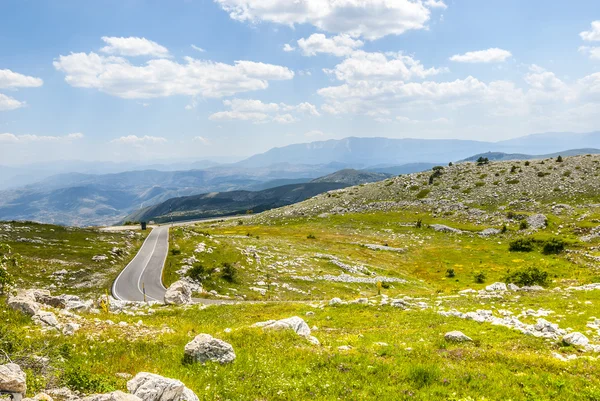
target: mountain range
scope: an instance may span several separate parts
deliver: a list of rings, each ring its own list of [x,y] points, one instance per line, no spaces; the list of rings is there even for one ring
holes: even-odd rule
[[[495,142],[444,139],[440,140],[374,138],[349,138],[292,145],[276,148],[235,163],[220,164],[210,161],[186,161],[154,164],[110,163],[66,162],[48,163],[17,167],[0,167],[0,198],[0,220],[28,220],[73,225],[103,225],[116,223],[137,210],[162,203],[170,199],[209,193],[224,193],[234,191],[258,192],[277,187],[305,184],[315,179],[346,169],[356,169],[366,174],[374,173],[398,175],[428,170],[438,164],[475,159],[482,155],[491,159],[502,160],[548,157],[560,153],[565,156],[584,153],[597,153],[596,149],[600,148],[600,131],[585,134],[565,133],[537,134],[505,141]],[[356,185],[342,171],[337,175],[345,185]],[[334,176],[326,180],[338,182]],[[155,169],[145,168],[154,165]]]

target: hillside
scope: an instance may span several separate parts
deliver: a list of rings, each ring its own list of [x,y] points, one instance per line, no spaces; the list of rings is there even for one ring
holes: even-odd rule
[[[170,199],[157,205],[148,207],[127,216],[124,221],[149,221],[162,222],[187,220],[241,214],[251,211],[256,213],[275,208],[299,202],[324,192],[349,186],[342,183],[316,182],[312,183],[291,184],[259,191],[241,191],[219,192]]]
[[[457,210],[470,207],[482,207],[495,209],[508,206],[511,202],[520,203],[547,204],[553,202],[562,203],[593,202],[600,199],[600,155],[586,155],[565,158],[560,164],[554,158],[534,161],[513,161],[493,162],[480,166],[473,163],[463,163],[443,168],[430,185],[431,171],[399,176],[384,181],[357,187],[352,187],[320,195],[299,204],[266,213],[264,217],[318,215],[322,213],[337,213],[362,212],[380,210],[390,210],[408,205],[419,205],[446,210]]]

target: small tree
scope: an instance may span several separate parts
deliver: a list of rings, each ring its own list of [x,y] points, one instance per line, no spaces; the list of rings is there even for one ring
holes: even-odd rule
[[[489,159],[486,157],[480,156],[477,160],[477,165],[480,166],[484,165],[489,164]]]
[[[223,279],[229,282],[234,282],[236,277],[237,277],[237,268],[233,265],[227,262],[222,264],[222,266],[221,275]]]
[[[561,155],[559,155],[556,160],[556,162],[561,163],[563,162],[563,159]]]

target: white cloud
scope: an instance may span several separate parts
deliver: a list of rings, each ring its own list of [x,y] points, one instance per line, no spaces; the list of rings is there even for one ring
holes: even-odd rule
[[[39,87],[43,85],[43,80],[35,77],[23,75],[12,71],[8,69],[0,69],[0,88],[3,89],[28,88],[35,87]]]
[[[130,56],[132,57],[139,56],[170,57],[168,49],[153,41],[144,38],[134,37],[105,37],[100,38],[108,45],[100,49],[101,52],[112,55]]]
[[[193,44],[191,46],[192,50],[193,49],[201,53],[207,52],[206,51],[206,50]]]
[[[326,136],[324,135],[326,134],[319,130],[312,130],[310,131],[305,133],[304,136],[309,137],[319,137]]]
[[[10,143],[19,144],[37,142],[70,142],[74,140],[82,139],[85,136],[81,133],[74,133],[62,136],[42,136],[29,134],[23,135],[17,135],[10,133],[4,133],[0,135],[0,143]]]
[[[325,32],[348,34],[355,37],[363,37],[369,40],[373,40],[389,35],[399,35],[409,30],[425,29],[431,13],[430,8],[440,8],[443,2],[428,0],[425,4],[420,0],[303,0],[299,1],[281,0],[215,0],[225,11],[229,12],[231,18],[240,21],[257,22],[264,21],[291,26],[298,24],[310,24]]]
[[[441,0],[426,0],[425,3],[425,5],[431,8],[437,8],[446,9],[447,7],[447,5]]]
[[[503,62],[512,56],[511,52],[502,49],[496,48],[492,48],[485,50],[468,52],[464,54],[460,55],[455,55],[449,58],[451,61],[467,63],[492,63]]]
[[[417,78],[423,78],[445,72],[445,69],[441,69],[431,68],[427,69],[418,61],[409,56],[406,56],[401,53],[372,53],[361,51],[355,51],[347,58],[339,64],[333,69],[324,69],[326,73],[334,75],[338,80],[352,82],[366,80],[383,80],[390,81],[409,80]]]
[[[291,52],[295,50],[295,47],[294,47],[289,44],[284,44],[283,49],[284,52]]]
[[[579,51],[584,54],[589,55],[590,58],[594,60],[600,60],[600,47],[599,47],[580,46],[582,47],[579,47]]]
[[[320,53],[332,54],[339,57],[348,55],[358,48],[362,47],[364,44],[362,41],[354,39],[350,36],[346,34],[343,34],[328,38],[323,34],[314,34],[307,38],[303,38],[297,41],[299,47],[305,56],[315,56]]]
[[[166,143],[167,139],[162,137],[148,136],[143,136],[139,137],[136,135],[128,135],[130,136],[125,136],[111,140],[110,143],[120,144],[125,145],[139,146],[149,144],[159,144]]]
[[[65,81],[73,87],[93,88],[111,95],[128,99],[142,99],[182,95],[215,98],[234,95],[243,92],[267,89],[271,80],[288,80],[294,78],[294,72],[285,67],[257,62],[245,61],[237,61],[232,65],[186,57],[184,64],[165,59],[152,59],[141,65],[133,65],[125,58],[113,56],[104,56],[92,53],[75,53],[65,56],[60,56],[53,63],[56,69],[65,73]]]
[[[223,111],[212,114],[209,119],[215,121],[227,121],[236,120],[247,121],[255,123],[262,123],[273,122],[283,124],[290,124],[299,120],[290,113],[315,116],[319,116],[320,114],[315,106],[306,102],[295,105],[288,105],[284,103],[263,103],[262,101],[253,99],[233,99],[223,101],[223,104],[232,110]]]
[[[25,106],[25,103],[17,100],[4,94],[0,93],[0,111],[5,111],[14,110],[22,107]]]
[[[600,20],[597,20],[592,22],[590,31],[584,31],[580,33],[580,36],[583,40],[588,41],[600,41]]]

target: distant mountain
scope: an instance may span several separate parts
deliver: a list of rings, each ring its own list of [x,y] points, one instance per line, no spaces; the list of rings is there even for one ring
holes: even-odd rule
[[[124,221],[149,221],[162,222],[187,220],[230,215],[243,214],[250,210],[255,213],[299,202],[328,191],[347,187],[347,184],[322,182],[286,185],[261,191],[237,191],[210,193],[205,194],[171,199],[160,204],[148,207],[128,215]]]
[[[164,171],[148,170],[99,175],[75,173],[55,175],[37,183],[19,188],[0,191],[0,220],[29,220],[77,226],[114,224],[135,210],[160,203],[172,198],[212,192],[224,192],[236,190],[250,190],[271,188],[296,181],[305,182],[335,171],[339,165],[335,163],[326,165],[292,165],[287,162],[270,167],[252,168],[242,168],[231,166],[218,166],[202,170],[176,171]]]
[[[331,140],[291,145],[272,149],[264,153],[256,155],[234,164],[241,167],[259,167],[285,162],[295,164],[325,164],[334,162],[343,163],[352,168],[365,168],[382,165],[395,166],[417,163],[436,163],[443,164],[466,158],[473,155],[488,152],[518,153],[525,154],[542,154],[558,152],[564,149],[600,148],[600,131],[582,134],[570,133],[558,133],[536,134],[509,140],[494,142],[442,139],[413,139],[361,138],[353,137],[337,140]]]
[[[391,176],[389,174],[377,173],[364,171],[360,171],[352,169],[345,169],[334,173],[311,181],[313,183],[327,182],[334,183],[343,183],[352,186],[367,183],[381,181]]]
[[[492,161],[522,160],[541,159],[554,158],[560,155],[564,157],[571,156],[575,156],[589,154],[600,154],[600,149],[586,148],[584,149],[574,149],[548,154],[540,155],[514,154],[499,152],[490,152],[478,154],[464,159],[458,162],[472,162],[476,161],[481,157],[486,158]]]

